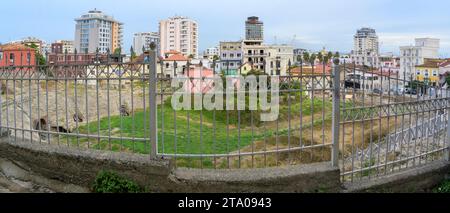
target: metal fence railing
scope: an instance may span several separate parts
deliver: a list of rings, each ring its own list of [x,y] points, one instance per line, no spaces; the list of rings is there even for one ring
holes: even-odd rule
[[[448,90],[440,89],[439,85],[428,85],[417,83],[407,86],[411,77],[400,77],[391,72],[384,73],[366,66],[360,67],[353,64],[334,65],[325,63],[312,66],[308,63],[291,64],[278,76],[267,76],[264,72],[252,71],[245,73],[238,71],[241,75],[227,76],[228,71],[222,72],[202,65],[184,64],[158,61],[155,53],[151,51],[144,54],[143,61],[126,63],[119,62],[49,64],[36,66],[0,67],[1,99],[0,127],[2,136],[12,142],[27,141],[45,146],[54,145],[82,148],[146,154],[153,158],[172,158],[179,167],[219,169],[278,167],[319,162],[331,162],[341,168],[343,181],[351,181],[364,178],[372,178],[437,160],[448,159],[450,94]],[[272,121],[263,121],[261,116],[271,110],[260,107],[263,99],[270,101],[276,94],[279,102],[278,117]],[[188,89],[190,95],[177,100],[192,100],[193,110],[175,109],[173,105],[174,97],[180,89]],[[209,99],[216,103],[222,101],[226,105],[232,99],[231,109],[206,109],[202,104],[196,105],[196,96],[205,102]],[[235,86],[233,90],[227,90],[220,96],[208,96],[218,84],[218,78],[223,84]],[[257,82],[255,88],[244,80],[249,76],[256,76]],[[250,106],[252,94],[258,96],[256,109]],[[261,99],[260,90],[267,90],[269,94]],[[239,97],[244,98],[244,108],[239,108]],[[267,88],[262,88],[261,81],[267,82]]]

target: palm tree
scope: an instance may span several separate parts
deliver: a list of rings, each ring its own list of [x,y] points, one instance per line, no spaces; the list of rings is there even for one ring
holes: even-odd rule
[[[320,63],[322,63],[324,61],[324,57],[322,53],[323,52],[319,52],[317,55],[317,59],[318,58]]]
[[[316,58],[317,60],[317,56],[314,52],[313,55],[312,53],[309,59],[311,60],[309,60],[312,67],[315,63]]]
[[[339,58],[340,57],[340,53],[338,52],[337,51],[334,55],[335,58]]]
[[[327,60],[325,61],[329,62],[327,61],[333,58],[333,53],[332,52],[328,52],[327,56]]]
[[[305,62],[309,62],[310,60],[310,54],[308,52],[304,52],[303,55],[303,61]]]

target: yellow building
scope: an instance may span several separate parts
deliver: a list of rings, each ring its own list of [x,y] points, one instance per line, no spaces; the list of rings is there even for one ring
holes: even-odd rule
[[[429,85],[430,86],[435,86],[438,84],[439,80],[439,68],[441,63],[445,61],[446,60],[436,59],[425,59],[425,60],[424,64],[416,66],[416,72],[415,79],[418,81],[423,82]]]

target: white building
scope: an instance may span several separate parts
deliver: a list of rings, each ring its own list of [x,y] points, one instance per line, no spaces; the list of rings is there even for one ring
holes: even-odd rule
[[[219,57],[220,53],[220,51],[219,47],[210,47],[212,48],[207,48],[203,53],[203,57],[210,60],[211,61],[213,61],[215,56]]]
[[[379,68],[384,72],[398,73],[400,69],[400,57],[395,56],[393,53],[383,53],[385,54],[380,54],[379,59],[379,64],[380,64]]]
[[[74,45],[78,52],[82,52],[95,53],[98,47],[100,53],[105,53],[109,50],[112,54],[117,48],[121,48],[123,45],[123,24],[119,22],[112,17],[107,15],[102,12],[95,9],[83,15],[79,18],[75,19],[76,23],[75,38]]]
[[[352,61],[357,65],[365,65],[369,66],[378,67],[379,65],[378,57],[379,55],[379,44],[378,37],[375,30],[370,28],[362,28],[357,31],[354,37],[354,48],[352,52]]]
[[[279,75],[286,76],[289,68],[289,62],[291,66],[294,65],[294,50],[292,46],[284,45],[271,45],[267,47],[268,56],[266,60],[266,73],[272,75]]]
[[[161,59],[160,58],[162,67],[157,65],[158,69],[157,73],[163,77],[173,77],[181,75],[184,75],[187,70],[187,67],[189,59],[185,56],[179,52],[175,51],[170,51],[163,54],[163,55]]]
[[[399,78],[404,79],[411,80],[411,76],[415,76],[415,67],[424,63],[426,58],[433,59],[439,58],[440,39],[430,38],[416,38],[415,41],[415,45],[406,46],[400,47],[400,73]]]
[[[165,55],[163,54],[170,51],[177,51],[181,53],[186,56],[194,56],[194,58],[198,58],[198,26],[197,22],[186,17],[177,16],[168,19],[160,21],[160,31],[161,55]]]
[[[146,51],[150,50],[150,44],[153,43],[156,45],[156,50],[159,55],[160,51],[160,40],[159,33],[155,32],[144,32],[140,33],[135,33],[133,39],[133,47],[134,51],[137,55],[141,55],[143,52],[143,48]]]

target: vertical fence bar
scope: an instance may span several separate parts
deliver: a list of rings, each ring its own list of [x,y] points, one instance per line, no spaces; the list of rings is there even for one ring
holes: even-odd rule
[[[338,167],[339,165],[338,158],[339,160],[339,144],[340,122],[340,71],[339,60],[335,58],[333,66],[333,86],[332,109],[332,137],[333,135],[332,142],[332,154],[331,158],[332,166],[334,167]]]
[[[448,161],[450,161],[450,107],[448,107],[447,110],[447,118],[448,116],[447,125],[447,134],[446,139],[447,151],[445,153],[445,159]],[[448,90],[447,93],[449,92]]]
[[[150,52],[149,50],[149,66],[150,64],[149,71],[149,109],[150,117],[149,115],[150,123],[150,132],[149,132],[151,147],[150,156],[152,159],[156,159],[157,155],[157,142],[158,144],[157,137],[157,113],[156,92],[157,88],[156,69],[157,69],[156,62],[156,54],[155,50],[151,50]]]

